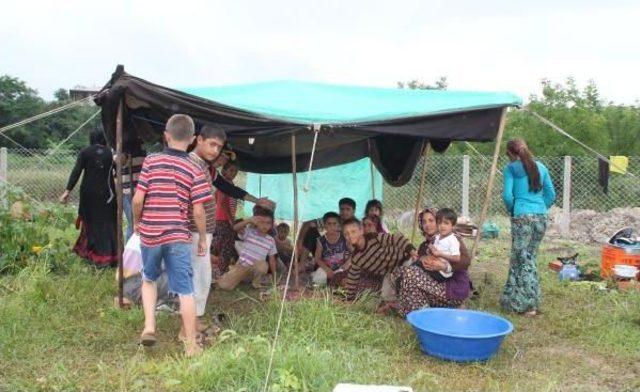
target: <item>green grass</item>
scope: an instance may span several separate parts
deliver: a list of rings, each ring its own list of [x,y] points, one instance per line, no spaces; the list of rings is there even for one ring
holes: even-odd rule
[[[422,355],[410,327],[400,319],[375,315],[376,298],[366,298],[354,304],[343,304],[322,293],[317,298],[287,303],[270,386],[271,391],[293,390],[330,391],[338,382],[377,383],[410,385],[417,391],[442,390],[638,390],[640,385],[640,295],[636,293],[600,292],[559,283],[545,265],[567,245],[580,251],[586,261],[598,261],[597,248],[569,243],[546,243],[539,258],[544,298],[544,314],[534,320],[506,314],[515,324],[515,332],[505,340],[498,355],[486,363],[458,364],[441,361]],[[198,359],[185,359],[175,338],[179,325],[177,316],[163,315],[159,319],[160,344],[149,351],[137,346],[137,338],[143,323],[142,312],[138,309],[123,311],[111,307],[116,288],[113,271],[98,271],[70,256],[70,268],[64,275],[51,273],[41,264],[32,265],[16,275],[0,277],[0,390],[165,390],[260,391],[263,384],[279,306],[277,299],[262,303],[250,300],[256,293],[247,289],[225,294],[214,291],[209,311],[223,311],[230,315],[228,330]],[[508,241],[503,238],[484,243],[478,260],[472,267],[472,275],[480,295],[470,301],[469,307],[502,314],[496,303],[506,276]]]

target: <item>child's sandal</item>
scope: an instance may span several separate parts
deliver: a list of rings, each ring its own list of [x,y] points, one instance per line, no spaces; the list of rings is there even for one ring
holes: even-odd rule
[[[157,340],[155,333],[150,332],[146,332],[141,335],[140,342],[143,346],[148,347],[152,346],[156,344]]]

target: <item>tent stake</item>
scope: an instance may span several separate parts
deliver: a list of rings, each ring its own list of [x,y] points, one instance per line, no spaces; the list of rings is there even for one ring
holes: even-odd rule
[[[417,229],[418,223],[418,218],[420,210],[420,205],[423,198],[424,186],[426,176],[427,166],[427,160],[429,156],[430,152],[430,142],[423,148],[423,164],[420,183],[419,187],[419,191],[417,196],[414,211],[414,219],[411,236],[411,242],[414,242],[415,236]]]
[[[295,130],[291,136],[292,177],[293,181],[293,203],[294,211],[293,232],[295,236],[294,250],[297,249],[297,244],[299,240],[298,235],[299,235],[298,230],[298,195],[297,172],[296,144]],[[299,287],[299,274],[298,257],[297,252],[294,251],[293,265],[295,277],[294,283],[297,290]]]
[[[120,100],[118,107],[116,122],[116,180],[116,193],[117,211],[116,222],[118,275],[118,303],[120,308],[124,307],[123,298],[123,235],[122,224],[123,202],[122,169],[122,152],[123,100]]]
[[[492,192],[495,175],[497,168],[499,154],[504,132],[507,109],[503,107],[502,111],[500,121],[494,152],[490,173],[486,194],[482,209],[476,237],[474,243],[471,254],[472,261],[475,256],[481,235],[482,227],[487,216],[489,204]]]

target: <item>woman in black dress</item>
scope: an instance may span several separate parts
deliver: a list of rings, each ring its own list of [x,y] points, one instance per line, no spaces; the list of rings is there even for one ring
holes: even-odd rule
[[[88,260],[98,267],[114,266],[117,262],[116,221],[116,200],[114,192],[112,170],[113,158],[111,150],[107,147],[102,129],[94,129],[90,135],[90,146],[86,147],[79,153],[74,167],[70,175],[65,192],[60,197],[61,202],[66,203],[70,193],[78,182],[80,175],[84,172],[80,188],[78,217],[75,226],[80,229],[80,234],[73,250],[81,257]]]

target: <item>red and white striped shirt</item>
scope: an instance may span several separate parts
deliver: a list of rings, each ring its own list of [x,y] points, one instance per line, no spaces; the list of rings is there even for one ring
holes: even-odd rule
[[[165,148],[162,153],[150,155],[144,161],[138,181],[137,190],[145,193],[145,200],[139,227],[140,235],[142,244],[146,246],[157,246],[168,243],[177,242],[191,242],[188,213],[190,204],[204,203],[212,199],[211,185],[207,181],[202,169],[190,161],[186,152],[169,148]]]

